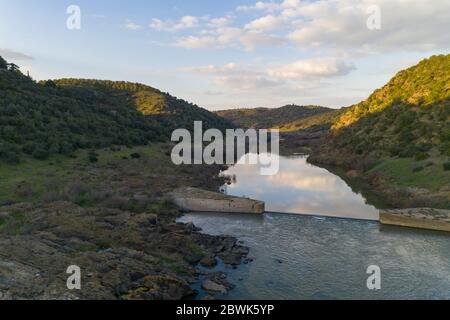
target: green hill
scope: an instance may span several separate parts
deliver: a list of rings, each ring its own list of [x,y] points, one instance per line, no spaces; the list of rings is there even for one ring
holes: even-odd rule
[[[296,120],[283,124],[280,128],[280,130],[285,132],[304,131],[326,131],[330,130],[333,124],[338,120],[341,115],[347,109],[343,108],[344,109],[331,109],[327,112],[319,113],[319,114]]]
[[[314,163],[332,165],[347,168],[352,176],[356,175],[368,181],[373,189],[384,195],[390,205],[401,207],[411,207],[428,206],[450,208],[450,59],[450,55],[439,55],[423,60],[417,65],[400,72],[386,85],[372,94],[367,100],[348,108],[335,120],[329,135],[318,144],[309,160]]]
[[[216,114],[231,121],[239,127],[248,128],[288,128],[291,123],[294,122],[303,120],[307,118],[323,114],[330,112],[333,109],[317,106],[306,106],[289,105],[282,107],[273,109],[265,108],[243,109],[235,109],[219,111]],[[303,126],[299,126],[299,128],[305,127],[305,123]]]
[[[152,142],[168,140],[172,131],[177,128],[192,128],[194,120],[202,120],[205,127],[223,129],[233,126],[229,122],[202,108],[145,85],[134,83],[91,80],[65,79],[52,81],[36,82],[15,70],[7,70],[3,59],[0,60],[0,161],[17,162],[26,154],[38,159],[44,159],[53,154],[64,154],[69,155],[77,149],[105,147],[115,145],[143,145]]]
[[[333,125],[334,136],[333,144],[336,148],[360,155],[373,154],[377,156],[426,157],[426,153],[432,153],[450,156],[450,55],[440,55],[424,60],[415,66],[400,72],[384,87],[376,91],[366,100],[351,107],[343,113]]]

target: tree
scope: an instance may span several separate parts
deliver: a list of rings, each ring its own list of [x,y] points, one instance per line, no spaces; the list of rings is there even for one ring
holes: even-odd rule
[[[13,63],[10,63],[6,65],[8,66],[10,71],[14,72],[18,72],[20,68],[19,66]]]
[[[4,60],[0,55],[0,70],[6,70],[8,65],[6,60]]]

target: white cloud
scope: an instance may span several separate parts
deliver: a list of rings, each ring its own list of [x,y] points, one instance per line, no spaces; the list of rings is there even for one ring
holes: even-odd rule
[[[203,48],[207,48],[214,47],[218,44],[215,38],[211,36],[199,36],[201,37],[193,36],[188,36],[182,38],[178,40],[176,44],[177,46],[189,49]]]
[[[34,60],[34,58],[32,56],[19,52],[9,49],[5,48],[0,48],[0,56],[1,56],[7,60]]]
[[[199,26],[199,19],[194,16],[182,16],[179,21],[174,22],[170,20],[165,21],[155,18],[152,19],[152,21],[149,25],[150,28],[160,31],[175,32],[187,29],[195,28]]]
[[[269,69],[268,72],[269,75],[276,78],[287,79],[319,78],[337,76],[345,75],[351,72],[355,68],[352,65],[336,59],[334,58],[318,58],[316,59],[299,60],[293,63],[288,64]]]
[[[222,88],[226,87],[235,91],[246,91],[266,89],[278,90],[282,89],[285,92],[298,92],[299,90],[310,89],[318,85],[321,79],[336,76],[345,75],[355,68],[348,64],[333,58],[316,59],[300,60],[293,63],[262,70],[249,65],[245,66],[241,66],[235,63],[229,63],[222,66],[211,65],[185,68],[181,71],[199,74],[211,77],[214,84]]]
[[[286,43],[286,39],[274,35],[270,35],[254,30],[246,30],[238,28],[227,27],[225,28],[219,28],[215,30],[208,35],[194,36],[189,36],[178,39],[176,45],[180,47],[189,48],[214,48],[237,47],[242,47],[247,51],[252,51],[259,46],[277,46]]]
[[[268,15],[254,20],[249,23],[245,26],[246,29],[261,30],[271,30],[275,29],[279,27],[283,24],[283,20],[285,20],[281,17],[276,17],[272,15]]]
[[[222,88],[225,87],[237,91],[246,91],[264,88],[270,88],[277,87],[283,84],[283,81],[269,77],[266,73],[247,67],[238,66],[236,63],[229,63],[222,66],[217,66],[211,65],[205,66],[184,68],[183,71],[193,73],[208,75],[213,77],[213,83]]]
[[[209,20],[208,25],[209,27],[216,28],[222,28],[227,26],[231,23],[231,19],[227,17],[221,17],[219,18],[213,18]]]
[[[292,43],[305,51],[319,49],[324,54],[336,56],[337,52],[345,56],[364,55],[389,51],[428,51],[449,48],[450,40],[449,26],[450,16],[450,2],[446,0],[425,1],[421,0],[305,0],[286,0],[269,2],[260,1],[251,6],[239,6],[236,13],[217,18],[185,16],[176,22],[153,19],[151,28],[164,31],[177,31],[199,27],[203,28],[176,40],[176,46],[188,48],[240,48],[251,52],[260,46],[278,46]],[[381,8],[381,30],[368,30],[367,23],[370,13],[366,10],[375,4]],[[240,21],[248,19],[239,25],[232,25],[233,21]],[[243,19],[235,19],[235,14],[241,14]],[[249,9],[257,12],[248,14]]]
[[[245,11],[258,10],[273,11],[279,9],[280,5],[278,3],[270,2],[265,2],[259,1],[252,6],[243,5],[236,8],[237,11]]]
[[[259,1],[254,4],[256,5],[249,6],[245,5],[241,6],[239,6],[235,9],[238,11],[249,11],[254,10],[271,11],[275,11],[283,9],[288,9],[297,7],[300,3],[300,0],[286,0],[280,3],[276,2],[265,2]]]
[[[129,20],[127,20],[125,24],[125,28],[131,30],[137,30],[142,29],[142,26],[135,23]]]
[[[290,33],[289,38],[299,45],[341,49],[346,50],[372,52],[379,52],[387,50],[405,51],[412,50],[418,51],[442,48],[448,48],[450,43],[450,33],[444,31],[449,29],[450,13],[450,2],[445,0],[422,1],[388,0],[332,0],[303,3],[290,13],[301,18],[294,31]],[[372,5],[378,5],[381,10],[381,30],[370,30],[365,26],[369,15],[366,9]]]

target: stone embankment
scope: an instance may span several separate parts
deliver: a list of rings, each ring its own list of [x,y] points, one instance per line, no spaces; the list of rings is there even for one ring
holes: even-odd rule
[[[170,196],[173,202],[182,210],[193,212],[213,212],[236,213],[245,213],[262,214],[265,210],[265,203],[261,201],[241,197],[229,196],[221,193],[208,191],[196,188],[179,188],[172,192]]]
[[[400,226],[444,231],[450,232],[450,210],[443,209],[421,208],[414,208],[410,209],[400,209],[384,210],[380,211],[380,222],[383,224]]]

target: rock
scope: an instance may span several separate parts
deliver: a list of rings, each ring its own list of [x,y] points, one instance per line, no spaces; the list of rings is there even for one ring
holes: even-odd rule
[[[411,195],[413,196],[416,195],[421,195],[426,194],[430,192],[428,189],[422,188],[411,187],[407,187],[405,190]]]
[[[221,253],[219,256],[225,264],[236,266],[240,265],[241,263],[242,256],[240,254],[225,252],[226,253]]]
[[[211,256],[206,256],[200,260],[200,264],[205,267],[210,268],[212,268],[216,266],[217,265],[217,261],[216,261],[215,257]]]
[[[10,212],[0,212],[0,219],[4,219],[8,217],[10,214]]]
[[[222,285],[214,282],[208,279],[202,283],[202,288],[207,291],[214,292],[218,292],[223,294],[227,293],[227,289]]]
[[[0,201],[0,206],[10,206],[14,204],[14,201],[12,200],[2,200],[4,201]]]
[[[361,176],[361,172],[357,170],[351,170],[347,172],[346,175],[351,178],[356,178]]]

